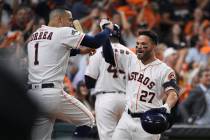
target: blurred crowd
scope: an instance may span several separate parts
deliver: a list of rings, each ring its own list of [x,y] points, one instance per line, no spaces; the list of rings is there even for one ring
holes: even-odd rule
[[[15,71],[23,73],[23,81],[27,76],[27,57],[26,48],[27,40],[31,34],[33,32],[42,25],[47,25],[49,12],[53,9],[63,7],[72,11],[73,17],[81,22],[84,32],[94,35],[101,30],[98,25],[100,18],[108,18],[114,23],[120,25],[122,32],[123,43],[129,48],[135,51],[136,42],[135,40],[140,30],[148,29],[153,30],[159,35],[160,42],[156,50],[156,56],[174,69],[176,73],[181,90],[178,117],[178,122],[194,124],[210,124],[210,0],[0,0],[0,62],[5,62],[11,66]],[[70,94],[77,97],[81,101],[94,113],[94,98],[89,94],[92,92],[87,89],[83,81],[84,77],[85,69],[88,64],[89,55],[82,56],[78,55],[69,59],[69,67],[64,80],[65,90]]]

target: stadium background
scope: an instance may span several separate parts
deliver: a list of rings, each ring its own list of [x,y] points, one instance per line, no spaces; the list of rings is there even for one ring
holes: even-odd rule
[[[143,29],[151,29],[158,33],[160,41],[156,51],[157,57],[165,62],[175,70],[177,75],[179,84],[182,89],[182,94],[180,100],[180,107],[178,112],[177,121],[173,128],[162,135],[162,139],[210,139],[210,113],[207,108],[203,114],[207,113],[208,118],[205,124],[196,124],[196,119],[203,116],[198,113],[191,112],[193,107],[185,109],[191,114],[186,116],[182,109],[183,104],[199,83],[199,70],[205,68],[210,68],[210,0],[0,0],[0,63],[6,62],[11,69],[21,77],[21,82],[26,83],[27,79],[27,75],[26,42],[31,33],[44,24],[47,24],[49,12],[54,8],[63,7],[72,11],[73,19],[79,19],[82,25],[84,32],[90,34],[95,34],[100,31],[98,25],[100,18],[108,17],[114,23],[120,25],[124,41],[127,47],[135,51],[135,38],[139,31]],[[85,69],[88,63],[88,55],[72,57],[69,62],[69,66],[64,80],[65,86],[65,90],[70,94],[77,97],[81,101],[94,113],[94,98],[90,97],[89,92],[83,83]],[[53,137],[55,139],[59,139],[71,137],[75,131],[75,127],[58,120],[55,126]],[[91,139],[97,139],[97,130],[95,129],[89,134],[83,134]],[[210,94],[210,86],[206,92],[206,94]],[[210,101],[210,97],[205,99],[208,104]],[[194,99],[193,104],[197,104],[198,100]],[[206,80],[210,81],[209,74]]]

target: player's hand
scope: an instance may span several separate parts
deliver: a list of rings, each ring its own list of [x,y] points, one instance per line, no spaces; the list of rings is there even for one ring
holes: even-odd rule
[[[106,19],[101,19],[100,23],[100,27],[102,31],[105,27],[110,29],[113,30],[113,24],[110,20]]]
[[[89,54],[94,51],[95,51],[95,49],[82,46],[83,47],[78,48],[80,49],[80,54]]]

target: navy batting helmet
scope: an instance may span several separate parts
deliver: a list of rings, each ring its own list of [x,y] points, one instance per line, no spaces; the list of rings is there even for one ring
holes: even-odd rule
[[[119,25],[115,24],[114,25],[114,26],[112,34],[109,36],[119,38],[121,37],[121,30]]]
[[[166,109],[164,108],[154,108],[149,110],[144,113],[143,114],[141,118],[141,123],[144,130],[149,133],[154,134],[159,134],[163,132],[168,129],[170,124],[169,123],[167,118],[168,114],[166,113]]]

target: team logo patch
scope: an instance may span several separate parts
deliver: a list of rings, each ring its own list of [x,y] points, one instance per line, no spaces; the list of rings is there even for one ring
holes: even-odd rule
[[[80,33],[76,30],[72,30],[72,35],[75,35],[76,33]]]
[[[168,78],[169,80],[174,79],[176,79],[176,76],[174,72],[171,72],[168,76]]]

